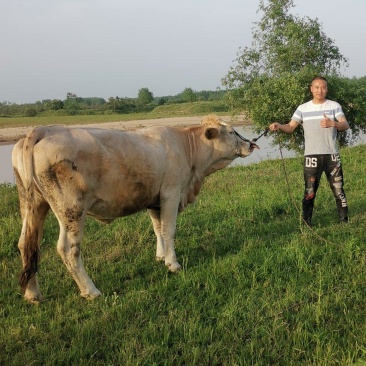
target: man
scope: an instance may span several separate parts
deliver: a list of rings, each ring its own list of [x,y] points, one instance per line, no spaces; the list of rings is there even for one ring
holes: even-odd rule
[[[282,131],[286,133],[291,134],[300,123],[303,126],[305,142],[304,177],[305,186],[304,197],[302,203],[302,212],[304,221],[310,226],[316,194],[322,173],[324,171],[335,198],[339,217],[339,222],[344,223],[348,222],[348,207],[343,185],[343,174],[341,161],[337,145],[337,131],[343,131],[348,130],[349,126],[344,114],[342,108],[337,102],[325,99],[328,91],[327,80],[321,76],[317,76],[312,80],[310,88],[313,98],[312,100],[299,106],[293,115],[290,122],[286,124],[273,123],[268,127],[272,131]]]

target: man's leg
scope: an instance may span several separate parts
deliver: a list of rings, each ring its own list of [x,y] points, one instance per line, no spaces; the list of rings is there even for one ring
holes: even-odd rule
[[[309,225],[311,225],[314,203],[320,180],[322,172],[322,168],[321,163],[319,156],[305,156],[304,163],[304,182],[305,186],[304,195],[302,202],[302,212],[303,220]]]
[[[348,206],[346,196],[343,187],[344,183],[342,166],[339,154],[335,155],[330,155],[326,165],[326,174],[329,184],[335,198],[339,218],[339,222],[343,223],[348,222]]]

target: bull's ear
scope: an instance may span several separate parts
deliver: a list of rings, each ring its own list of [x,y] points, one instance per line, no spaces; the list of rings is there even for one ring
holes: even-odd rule
[[[215,128],[209,128],[205,131],[205,135],[207,139],[212,140],[210,139],[215,139],[218,135],[218,130]]]

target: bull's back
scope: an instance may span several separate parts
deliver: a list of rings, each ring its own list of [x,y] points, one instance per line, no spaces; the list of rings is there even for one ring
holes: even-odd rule
[[[63,209],[76,203],[82,205],[92,215],[102,219],[110,220],[117,217],[131,214],[148,207],[158,205],[162,181],[166,176],[167,154],[161,143],[154,138],[147,137],[132,133],[115,133],[118,131],[77,129],[61,129],[38,142],[34,147],[34,173],[37,184],[46,199],[55,208],[58,202],[63,202]]]

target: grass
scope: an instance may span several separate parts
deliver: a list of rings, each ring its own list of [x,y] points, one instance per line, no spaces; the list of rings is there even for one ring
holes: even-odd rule
[[[214,113],[220,115],[225,115],[229,114],[227,108],[221,101],[202,101],[198,102],[189,103],[169,104],[157,107],[150,112],[144,113],[93,115],[55,116],[35,117],[0,117],[0,128],[24,126],[60,124],[66,125],[111,122],[128,121],[150,119],[172,117],[181,117],[203,115]]]
[[[22,300],[17,283],[21,263],[16,245],[21,228],[15,187],[0,184],[0,280],[1,284],[0,307],[0,364],[9,365],[320,365],[362,365],[366,363],[366,282],[365,278],[366,250],[364,224],[366,220],[365,205],[365,145],[342,150],[347,192],[350,209],[350,224],[338,225],[334,199],[324,176],[319,189],[314,216],[314,230],[301,226],[298,209],[302,194],[302,158],[286,159],[285,165],[290,187],[286,183],[281,160],[267,161],[248,166],[224,169],[207,178],[197,202],[180,214],[177,224],[176,251],[183,270],[177,275],[168,273],[163,264],[155,262],[155,238],[147,214],[143,213],[119,219],[110,225],[104,226],[91,219],[87,221],[82,251],[87,271],[104,295],[90,303],[79,296],[77,288],[57,254],[55,245],[58,233],[57,223],[52,213],[47,219],[42,247],[39,282],[46,301],[39,305],[31,305]]]

